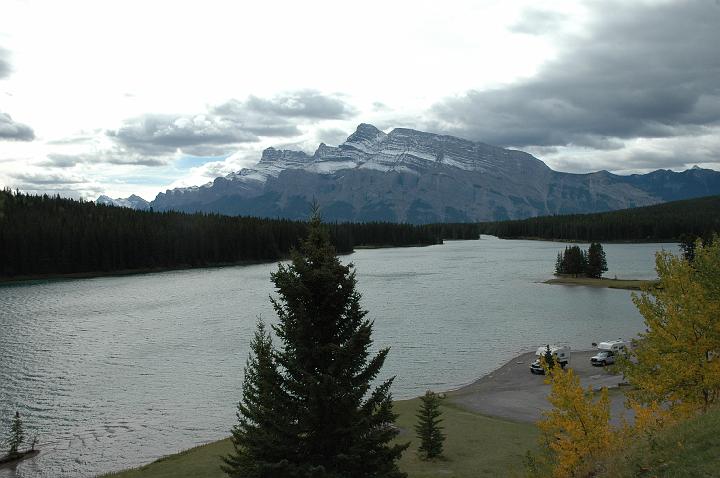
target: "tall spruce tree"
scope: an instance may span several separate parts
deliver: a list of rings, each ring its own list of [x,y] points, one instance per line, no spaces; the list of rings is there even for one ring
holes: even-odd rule
[[[11,426],[11,433],[9,441],[9,454],[14,455],[18,454],[20,447],[24,440],[24,429],[22,421],[19,413],[17,410]]]
[[[439,407],[441,398],[429,389],[421,399],[421,407],[417,414],[418,422],[415,427],[417,435],[420,440],[420,445],[418,450],[422,458],[429,459],[440,457],[443,451],[443,444],[445,437],[440,426],[442,421]]]
[[[281,264],[271,276],[279,296],[271,300],[280,322],[273,328],[279,340],[279,348],[274,352],[266,339],[256,340],[255,357],[272,356],[275,362],[267,358],[268,382],[278,382],[264,389],[260,386],[260,362],[250,362],[247,388],[240,409],[238,426],[233,438],[237,441],[236,452],[225,464],[238,472],[235,476],[339,478],[401,478],[407,476],[398,470],[397,461],[407,445],[389,444],[399,434],[393,423],[398,416],[393,412],[390,389],[393,379],[386,380],[374,389],[370,385],[378,376],[388,352],[385,348],[374,355],[370,355],[372,326],[361,306],[352,265],[346,266],[340,263],[319,216],[316,212],[311,219],[308,236],[292,254],[292,262],[287,265]],[[281,408],[275,416],[265,416],[272,413],[276,402]],[[259,418],[243,421],[257,409]],[[265,403],[267,410],[258,405],[251,408],[250,403]],[[276,447],[266,454],[259,448]],[[254,398],[248,402],[247,394]]]
[[[287,456],[293,452],[286,448],[288,437],[292,432],[292,419],[288,416],[287,399],[282,390],[282,378],[276,365],[271,337],[262,321],[258,321],[257,328],[250,346],[251,350],[245,369],[241,398],[237,413],[238,422],[232,429],[232,440],[234,452],[222,458],[223,462],[222,469],[231,477],[255,478],[277,476],[288,467]]]
[[[585,272],[588,277],[595,278],[601,278],[603,273],[608,271],[606,256],[601,244],[594,242],[590,244],[587,255],[587,263]]]

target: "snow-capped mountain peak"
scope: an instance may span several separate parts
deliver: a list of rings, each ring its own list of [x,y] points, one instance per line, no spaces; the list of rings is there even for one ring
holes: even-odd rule
[[[361,124],[341,145],[333,146],[321,143],[313,154],[285,149],[267,148],[255,165],[216,179],[205,186],[173,189],[157,195],[151,205],[157,210],[202,211],[229,214],[305,219],[313,201],[317,200],[326,219],[342,221],[400,221],[413,223],[478,221],[528,217],[537,215],[604,211],[696,196],[720,193],[720,171],[695,170],[684,173],[658,172],[645,175],[620,176],[609,173],[573,174],[554,171],[530,154],[455,137],[399,128],[386,133],[370,124]]]
[[[141,197],[134,194],[126,198],[117,198],[113,199],[106,195],[99,196],[95,202],[98,204],[135,209],[142,210],[146,210],[150,208],[150,203]]]

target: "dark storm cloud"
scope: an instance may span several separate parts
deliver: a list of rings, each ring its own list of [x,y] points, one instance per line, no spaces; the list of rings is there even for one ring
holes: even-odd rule
[[[272,114],[266,114],[260,113],[248,105],[250,100],[244,101],[232,99],[222,104],[214,107],[209,112],[231,125],[235,128],[244,130],[254,135],[272,137],[291,137],[300,135],[301,133],[296,123],[285,117]]]
[[[141,155],[127,151],[112,150],[95,153],[73,154],[58,154],[54,153],[48,154],[45,161],[38,163],[42,167],[69,168],[79,164],[96,164],[98,163],[120,165],[157,166],[163,166],[169,164],[166,160],[151,156],[147,156]]]
[[[283,137],[299,136],[301,132],[298,127],[299,122],[305,123],[333,119],[345,119],[355,115],[356,111],[353,107],[338,97],[325,95],[313,90],[301,90],[266,99],[251,95],[245,100],[232,99],[211,109],[210,113],[226,122],[233,124],[238,128],[260,136]]]
[[[438,120],[434,128],[498,145],[529,146],[577,145],[605,149],[620,147],[619,139],[642,137],[654,138],[701,134],[710,126],[720,124],[720,27],[720,3],[700,0],[650,4],[626,2],[596,3],[588,35],[574,40],[573,46],[556,60],[544,66],[535,78],[493,90],[471,91],[460,97],[448,99],[434,106],[433,111]]]
[[[230,122],[224,121],[220,118],[207,115],[186,116],[158,115],[149,114],[126,120],[119,129],[107,132],[107,135],[125,147],[150,155],[154,155],[172,153],[179,148],[206,145],[223,145],[258,141],[257,135],[238,128]]]
[[[27,186],[66,185],[80,184],[89,182],[86,178],[60,173],[26,173],[23,172],[10,174],[11,177],[23,182]],[[23,189],[27,189],[25,186]]]
[[[7,113],[0,112],[0,140],[31,141],[36,137],[32,128],[24,124],[16,122]]]
[[[198,155],[221,155],[239,144],[259,141],[261,137],[291,138],[303,134],[297,124],[330,119],[346,118],[356,113],[352,107],[335,96],[327,96],[312,90],[302,90],[266,99],[251,95],[245,100],[233,99],[211,108],[205,113],[192,116],[148,114],[126,120],[120,128],[105,133],[122,147],[151,156],[167,155],[181,148],[184,153]]]

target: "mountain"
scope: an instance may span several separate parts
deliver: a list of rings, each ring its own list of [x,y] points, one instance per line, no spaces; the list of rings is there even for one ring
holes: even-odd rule
[[[149,202],[138,196],[133,194],[127,198],[118,198],[114,199],[102,194],[96,201],[97,204],[101,204],[119,207],[124,207],[139,210],[148,210],[151,206]]]
[[[542,215],[597,212],[649,205],[679,199],[720,194],[720,171],[694,169],[678,173],[662,170],[642,175],[620,176],[604,171],[587,174],[573,174],[554,171],[531,154],[452,137],[397,127],[387,134],[368,124],[362,124],[337,148],[322,143],[312,155],[299,151],[266,149],[257,165],[217,179],[203,186],[173,189],[157,195],[151,206],[156,210],[203,211],[227,214],[306,219],[313,199],[318,201],[325,219],[332,221],[384,221],[418,223],[481,221],[527,218]]]

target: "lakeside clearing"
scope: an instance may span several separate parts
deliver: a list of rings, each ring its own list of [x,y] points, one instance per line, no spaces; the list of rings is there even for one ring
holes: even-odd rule
[[[659,280],[614,279],[604,278],[572,277],[559,277],[544,281],[543,284],[556,284],[563,285],[584,286],[602,288],[634,290],[641,290],[647,287],[658,288]]]
[[[394,408],[399,417],[396,424],[402,431],[395,441],[399,443],[411,442],[410,447],[404,452],[399,464],[401,470],[407,473],[409,478],[430,478],[440,476],[461,478],[491,477],[521,475],[523,458],[527,450],[536,450],[538,433],[534,424],[513,421],[486,416],[462,408],[447,399],[441,403],[444,432],[447,436],[444,447],[444,459],[428,461],[421,460],[417,453],[419,443],[413,427],[417,421],[415,415],[420,406],[420,399],[394,401]],[[194,478],[198,477],[223,478],[227,476],[220,469],[220,456],[225,455],[233,449],[229,438],[164,457],[143,467],[102,476],[109,478]]]
[[[523,458],[528,450],[537,450],[538,431],[534,422],[540,418],[540,411],[550,406],[546,399],[550,386],[544,383],[544,377],[530,374],[528,366],[536,358],[533,351],[514,358],[498,369],[466,386],[446,393],[446,397],[441,404],[443,432],[447,435],[443,460],[422,461],[417,454],[418,442],[414,428],[420,403],[418,398],[393,402],[399,416],[396,424],[402,431],[395,441],[401,443],[411,442],[410,448],[404,453],[399,463],[401,470],[407,473],[409,478],[428,478],[442,476],[465,478],[507,476],[520,476],[522,472]],[[230,453],[232,446],[228,438],[165,457],[142,467],[103,476],[117,478],[183,478],[198,477],[221,478],[226,476],[220,469],[220,456]],[[610,374],[606,368],[591,367],[589,358],[595,351],[572,352],[571,365],[581,378],[583,385],[617,387],[619,376]],[[613,414],[622,413],[622,393],[613,395]]]

